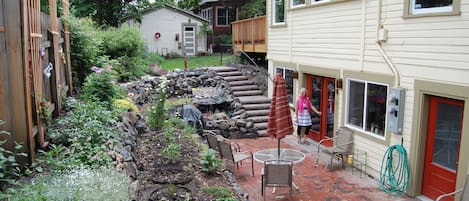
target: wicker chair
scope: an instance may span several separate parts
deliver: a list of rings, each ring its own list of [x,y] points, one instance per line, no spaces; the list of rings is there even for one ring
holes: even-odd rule
[[[292,176],[293,178],[293,162],[284,160],[269,160],[264,162],[264,172],[261,177],[261,193],[265,199],[264,191],[265,193],[265,187],[290,187],[290,201],[292,197],[293,185]]]
[[[332,167],[334,158],[340,159],[342,162],[342,167],[346,167],[345,166],[344,156],[349,156],[347,155],[352,154],[353,144],[353,132],[349,129],[345,127],[341,127],[336,133],[334,137],[330,138],[323,139],[319,141],[317,154],[316,165],[317,166],[319,162],[320,154],[321,150],[326,153],[331,154],[330,163],[331,169]],[[320,146],[325,142],[326,142],[329,141],[333,142],[333,146],[329,147],[324,146]],[[327,165],[326,163],[326,167],[327,169]]]
[[[239,171],[239,163],[245,160],[249,159],[251,160],[252,176],[254,176],[253,156],[252,152],[233,152],[232,144],[226,141],[218,141],[218,142],[221,158],[232,163]],[[234,171],[235,167],[234,169],[233,167],[233,173]]]
[[[443,201],[443,199],[447,197],[452,196],[458,193],[462,193],[460,199],[460,201],[465,201],[469,200],[469,175],[467,175],[466,178],[465,184],[463,188],[457,189],[456,191],[449,193],[441,195],[435,200],[438,201]],[[454,200],[454,198],[450,199],[445,199],[448,200]]]

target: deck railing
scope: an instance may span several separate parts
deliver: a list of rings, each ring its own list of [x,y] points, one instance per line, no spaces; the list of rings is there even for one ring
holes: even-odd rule
[[[247,52],[266,53],[266,16],[262,16],[260,17],[251,18],[238,21],[232,22],[232,31],[233,51],[237,52],[240,50]]]

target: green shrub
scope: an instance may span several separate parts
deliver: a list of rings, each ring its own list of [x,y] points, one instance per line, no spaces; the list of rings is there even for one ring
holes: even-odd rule
[[[48,151],[39,150],[39,154],[37,155],[36,162],[41,168],[44,167],[55,171],[59,171],[69,169],[71,169],[71,161],[69,160],[70,156],[69,150],[64,146],[59,144],[60,145],[51,144],[51,145]]]
[[[8,150],[3,147],[7,142],[7,138],[6,140],[0,141],[0,189],[5,184],[11,184],[15,183],[15,179],[20,175],[19,163],[18,165],[16,158],[21,156],[26,157],[27,155],[19,151],[22,149],[22,145],[16,142],[14,142],[14,144],[13,151]],[[10,133],[6,131],[0,130],[0,136],[3,135],[10,136]],[[2,120],[0,120],[0,127],[6,123]]]
[[[121,88],[114,83],[109,67],[106,69],[101,68],[93,67],[95,73],[88,75],[84,84],[83,89],[83,97],[88,101],[94,102],[98,101],[111,106],[112,101],[115,99],[123,96],[123,92]]]
[[[186,122],[183,120],[179,118],[174,116],[170,116],[168,120],[165,123],[165,127],[174,127],[180,129],[182,129],[182,134],[185,135],[189,135],[193,134],[197,132],[195,128],[191,126]]]
[[[221,201],[222,200],[226,201],[231,200],[237,200],[232,194],[230,189],[229,189],[225,187],[215,186],[211,186],[209,187],[205,187],[201,190],[204,192],[212,196],[215,196],[217,201]]]
[[[69,156],[68,160],[73,164],[83,164],[93,166],[109,165],[113,160],[107,151],[112,150],[118,132],[116,126],[118,120],[118,116],[117,112],[109,109],[99,104],[90,102],[85,104],[81,103],[77,104],[73,110],[57,120],[57,128],[52,129],[50,136],[52,140],[57,143],[62,143],[68,147]]]
[[[165,117],[166,115],[165,104],[167,96],[166,91],[166,89],[168,81],[165,77],[162,77],[162,79],[160,83],[158,94],[155,102],[153,106],[149,109],[148,114],[148,125],[152,128],[157,128],[155,129],[161,128],[164,124]]]
[[[89,200],[112,201],[129,200],[130,194],[129,180],[127,176],[119,173],[112,169],[106,169],[102,168],[96,169],[78,168],[71,171],[62,173],[58,173],[48,176],[43,176],[33,180],[30,184],[23,184],[18,190],[10,189],[3,193],[0,193],[0,199],[15,201],[34,201],[57,200],[81,200],[85,201]]]
[[[123,56],[132,57],[143,57],[144,53],[144,39],[142,35],[139,30],[135,27],[131,27],[126,25],[118,28],[111,28],[103,32],[103,42],[101,48],[104,54],[102,55],[108,55],[112,58],[118,58]]]
[[[169,144],[168,144],[166,148],[162,150],[161,154],[167,159],[168,159],[170,163],[173,163],[180,158],[181,154],[181,146],[178,144],[174,142]]]
[[[221,168],[222,162],[221,160],[217,158],[216,153],[214,150],[210,149],[207,149],[202,152],[200,162],[202,166],[202,171],[208,173],[208,174],[212,174],[219,170]]]
[[[100,47],[103,41],[101,32],[90,18],[78,18],[70,17],[65,19],[67,24],[69,24],[71,31],[70,30],[71,49],[70,53],[73,78],[75,87],[80,87],[84,81],[87,76],[92,73],[90,67],[96,64],[96,58],[102,54]]]

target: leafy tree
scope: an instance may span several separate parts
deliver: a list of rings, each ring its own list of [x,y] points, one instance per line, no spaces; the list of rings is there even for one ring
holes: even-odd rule
[[[199,5],[199,0],[180,0],[177,2],[177,6],[182,9],[198,9]]]
[[[252,18],[252,17],[265,15],[266,13],[266,0],[251,0],[243,6],[241,8],[239,14],[240,19]]]
[[[141,17],[140,11],[151,6],[149,0],[88,0],[70,0],[72,13],[77,17],[89,17],[99,25],[104,26],[110,26],[117,27],[122,21],[125,17],[130,16],[140,19]],[[161,2],[160,0],[156,2]]]

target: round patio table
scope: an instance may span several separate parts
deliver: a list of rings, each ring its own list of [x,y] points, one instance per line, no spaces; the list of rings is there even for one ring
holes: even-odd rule
[[[266,149],[255,152],[253,157],[257,162],[264,163],[264,161],[277,159],[291,161],[295,164],[300,162],[304,160],[306,155],[302,152],[297,150],[281,148],[280,151],[280,157],[279,157],[277,148],[272,148],[274,149]]]

